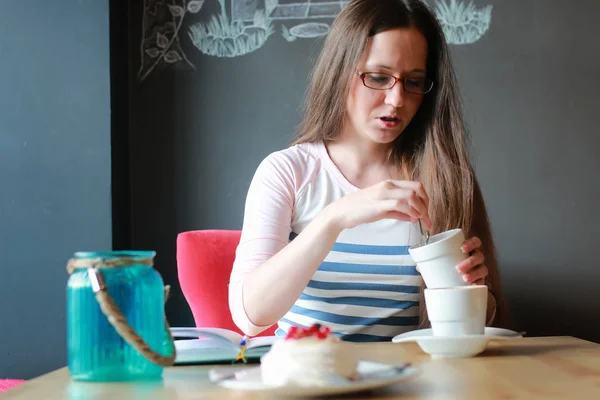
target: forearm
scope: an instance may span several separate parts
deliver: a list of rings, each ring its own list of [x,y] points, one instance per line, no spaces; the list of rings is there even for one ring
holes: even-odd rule
[[[255,326],[269,326],[277,322],[290,309],[310,280],[333,246],[340,232],[330,221],[326,214],[322,213],[317,217],[291,242],[267,261],[246,275],[242,285],[242,303],[247,317]]]

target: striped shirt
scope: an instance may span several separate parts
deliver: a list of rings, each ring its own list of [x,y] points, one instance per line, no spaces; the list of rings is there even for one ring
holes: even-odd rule
[[[418,229],[411,223],[386,219],[342,231],[333,247],[292,307],[278,323],[277,335],[284,335],[292,325],[307,326],[317,323],[325,324],[347,341],[389,341],[393,336],[417,328],[419,323],[419,292],[422,280],[408,252],[408,247],[419,241]],[[265,327],[255,327],[245,314],[242,302],[242,287],[244,276],[274,255],[307,226],[328,204],[358,189],[347,181],[331,160],[323,144],[300,144],[269,155],[258,168],[248,191],[241,241],[238,247],[230,282],[230,307],[234,321],[245,333],[255,334]]]

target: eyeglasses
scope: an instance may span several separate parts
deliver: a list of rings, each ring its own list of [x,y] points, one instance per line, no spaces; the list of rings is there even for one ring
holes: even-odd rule
[[[427,94],[433,87],[434,82],[430,79],[426,77],[415,77],[397,78],[394,76],[382,73],[366,72],[360,72],[357,70],[356,72],[366,87],[377,90],[383,90],[392,89],[398,81],[402,82],[403,88],[406,92],[417,94]]]

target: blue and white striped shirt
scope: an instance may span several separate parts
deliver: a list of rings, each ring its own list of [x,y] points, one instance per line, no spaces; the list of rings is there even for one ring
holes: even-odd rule
[[[418,229],[411,223],[386,219],[342,231],[335,244],[292,307],[279,322],[276,334],[283,336],[292,325],[309,326],[315,323],[325,324],[347,341],[388,341],[397,334],[416,329],[419,324],[419,299],[422,280],[408,252],[408,247],[419,241]],[[328,204],[358,189],[348,182],[329,157],[324,144],[301,144],[272,154],[259,166],[248,193],[243,229],[230,284],[230,305],[235,322],[240,325],[252,326],[243,312],[240,292],[244,273],[252,263],[259,264],[285,246],[288,241],[301,232]]]
[[[392,238],[398,238],[410,233],[410,224],[387,220],[380,223],[366,224],[342,233],[328,255],[291,309],[279,322],[278,335],[284,335],[291,325],[309,326],[317,322],[328,326],[346,340],[355,341],[388,341],[397,334],[416,329],[419,323],[419,292],[422,279],[408,253],[408,246],[388,244],[374,244],[375,240],[365,240],[387,234]],[[396,234],[392,231],[401,231]]]

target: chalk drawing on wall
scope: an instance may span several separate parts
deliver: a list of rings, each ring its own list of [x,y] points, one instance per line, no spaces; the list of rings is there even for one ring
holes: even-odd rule
[[[184,0],[179,4],[170,4],[165,0],[144,0],[142,23],[142,38],[140,46],[141,63],[138,76],[142,82],[157,66],[173,64],[180,62],[184,62],[193,69],[196,68],[189,60],[181,48],[179,33],[186,15],[198,13],[204,3],[204,0]]]
[[[348,4],[348,0],[307,0],[303,1],[293,0],[231,0],[231,12],[233,20],[250,21],[256,11],[260,9],[264,10],[267,16],[274,20],[310,19],[319,18],[328,18],[333,19]]]
[[[275,23],[281,24],[281,36],[289,42],[299,39],[308,39],[326,36],[331,28],[328,20],[334,19],[349,2],[344,0],[229,0],[229,11],[226,6],[226,0],[216,0],[220,9],[218,14],[210,16],[207,21],[190,23],[188,15],[196,14],[201,10],[205,0],[144,0],[144,9],[142,25],[140,80],[144,80],[148,75],[158,67],[171,66],[183,64],[195,69],[181,47],[180,38],[186,30],[183,26],[185,20],[189,25],[187,36],[195,48],[205,55],[226,58],[242,56],[260,49],[276,31]],[[442,26],[449,44],[464,45],[476,42],[488,31],[491,22],[492,6],[476,7],[471,0],[432,0],[435,13]]]
[[[288,41],[293,41],[299,38],[314,38],[327,35],[329,32],[330,27],[327,23],[307,22],[293,27],[289,30],[286,25],[282,25],[282,36]]]
[[[267,15],[274,20],[286,21],[289,22],[293,20],[328,19],[334,19],[349,2],[345,0],[308,0],[303,3],[296,0],[266,0],[265,4]],[[299,38],[308,39],[327,35],[329,33],[330,25],[323,22],[304,22],[290,28],[286,25],[282,23],[282,36],[288,41],[293,41]],[[241,6],[238,11],[234,16],[241,19],[245,18],[247,11]],[[243,0],[231,0],[241,5]]]
[[[196,23],[189,28],[189,35],[192,42],[203,54],[220,57],[235,57],[247,54],[260,48],[275,31],[272,21],[283,21],[325,18],[333,19],[346,5],[348,1],[334,0],[307,0],[303,2],[284,0],[231,0],[231,18],[228,16],[224,0],[219,0],[220,8],[220,15],[212,17],[208,23]],[[289,28],[282,24],[282,35],[286,40],[291,41],[301,38],[314,38],[326,35],[329,31],[329,25],[321,22],[306,22]]]
[[[464,2],[456,0],[450,0],[447,2],[444,0],[436,0],[434,8],[438,19],[444,31],[448,43],[451,44],[461,45],[474,43],[482,37],[488,30],[491,22],[492,4],[479,9],[471,2]]]
[[[218,0],[220,5],[220,14],[211,18],[208,23],[197,23],[192,25],[189,30],[189,36],[194,46],[207,55],[221,57],[236,57],[250,53],[260,48],[275,31],[271,19],[267,17],[265,9],[254,8],[250,17],[243,20],[228,17],[224,0]],[[236,3],[232,0],[232,10],[235,10]],[[252,2],[242,1],[243,5]]]

